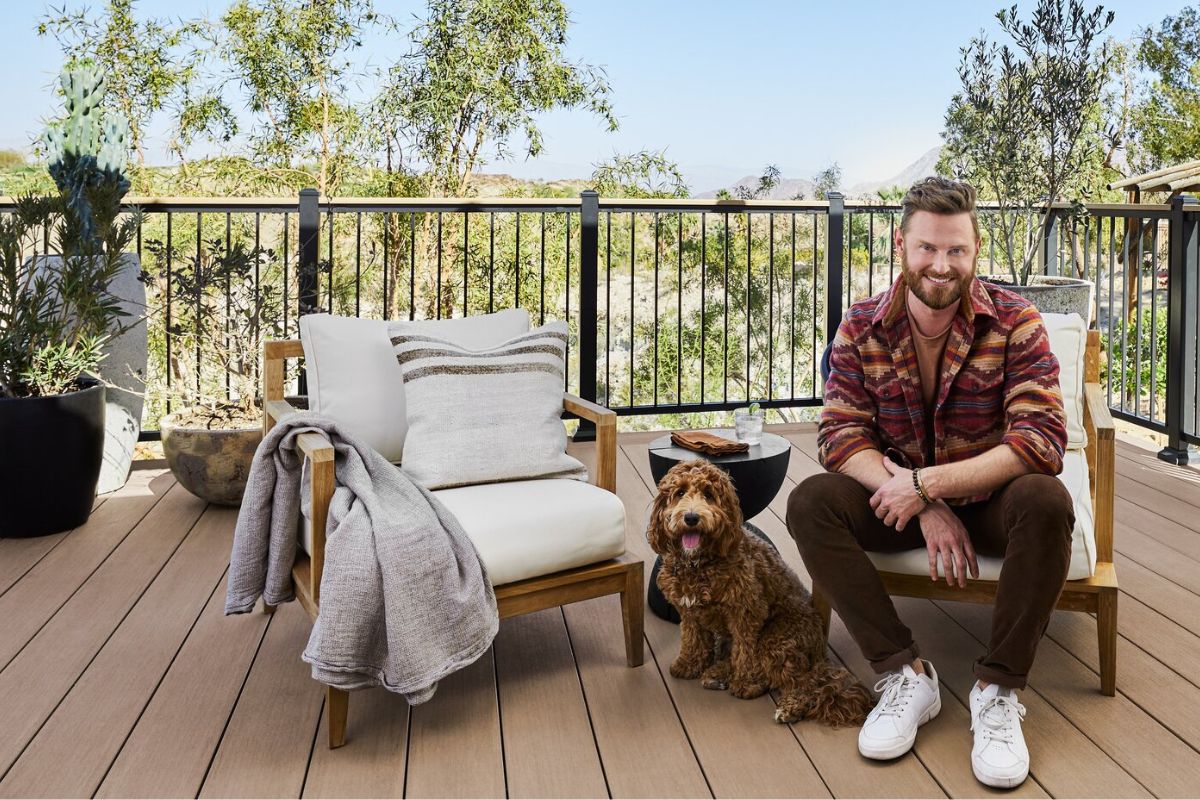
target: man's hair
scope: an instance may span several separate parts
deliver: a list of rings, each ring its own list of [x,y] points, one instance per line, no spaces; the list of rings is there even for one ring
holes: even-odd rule
[[[918,211],[925,211],[941,215],[969,214],[976,239],[981,238],[976,211],[977,191],[969,183],[936,176],[931,176],[918,181],[908,190],[902,202],[901,230],[907,232],[911,216]]]

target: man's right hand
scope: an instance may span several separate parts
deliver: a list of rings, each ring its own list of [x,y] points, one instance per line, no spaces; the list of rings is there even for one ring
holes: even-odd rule
[[[938,578],[938,560],[940,556],[947,585],[953,586],[957,582],[959,588],[965,588],[968,570],[971,577],[977,579],[979,574],[976,555],[966,530],[959,518],[943,501],[936,501],[917,516],[926,542],[929,560],[930,578],[936,582]]]

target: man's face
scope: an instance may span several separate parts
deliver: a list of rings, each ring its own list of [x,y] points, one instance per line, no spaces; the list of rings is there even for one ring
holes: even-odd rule
[[[907,232],[898,228],[895,232],[895,244],[901,255],[904,280],[912,294],[929,308],[937,310],[946,308],[956,303],[968,288],[975,273],[980,241],[975,237],[969,214],[943,215],[925,211],[916,211],[910,219]]]

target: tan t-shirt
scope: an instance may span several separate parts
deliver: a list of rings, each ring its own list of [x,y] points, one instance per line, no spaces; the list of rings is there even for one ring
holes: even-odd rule
[[[923,403],[925,408],[927,419],[931,419],[940,382],[942,359],[952,323],[935,336],[926,336],[920,332],[915,324],[911,325],[919,369]]]

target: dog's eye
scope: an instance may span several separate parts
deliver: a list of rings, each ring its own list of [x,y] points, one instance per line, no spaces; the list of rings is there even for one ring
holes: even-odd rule
[[[714,500],[713,492],[709,489],[705,489],[703,493],[706,500],[710,501],[710,502]]]
[[[676,492],[676,498],[683,498],[686,493],[686,489],[680,487]]]

